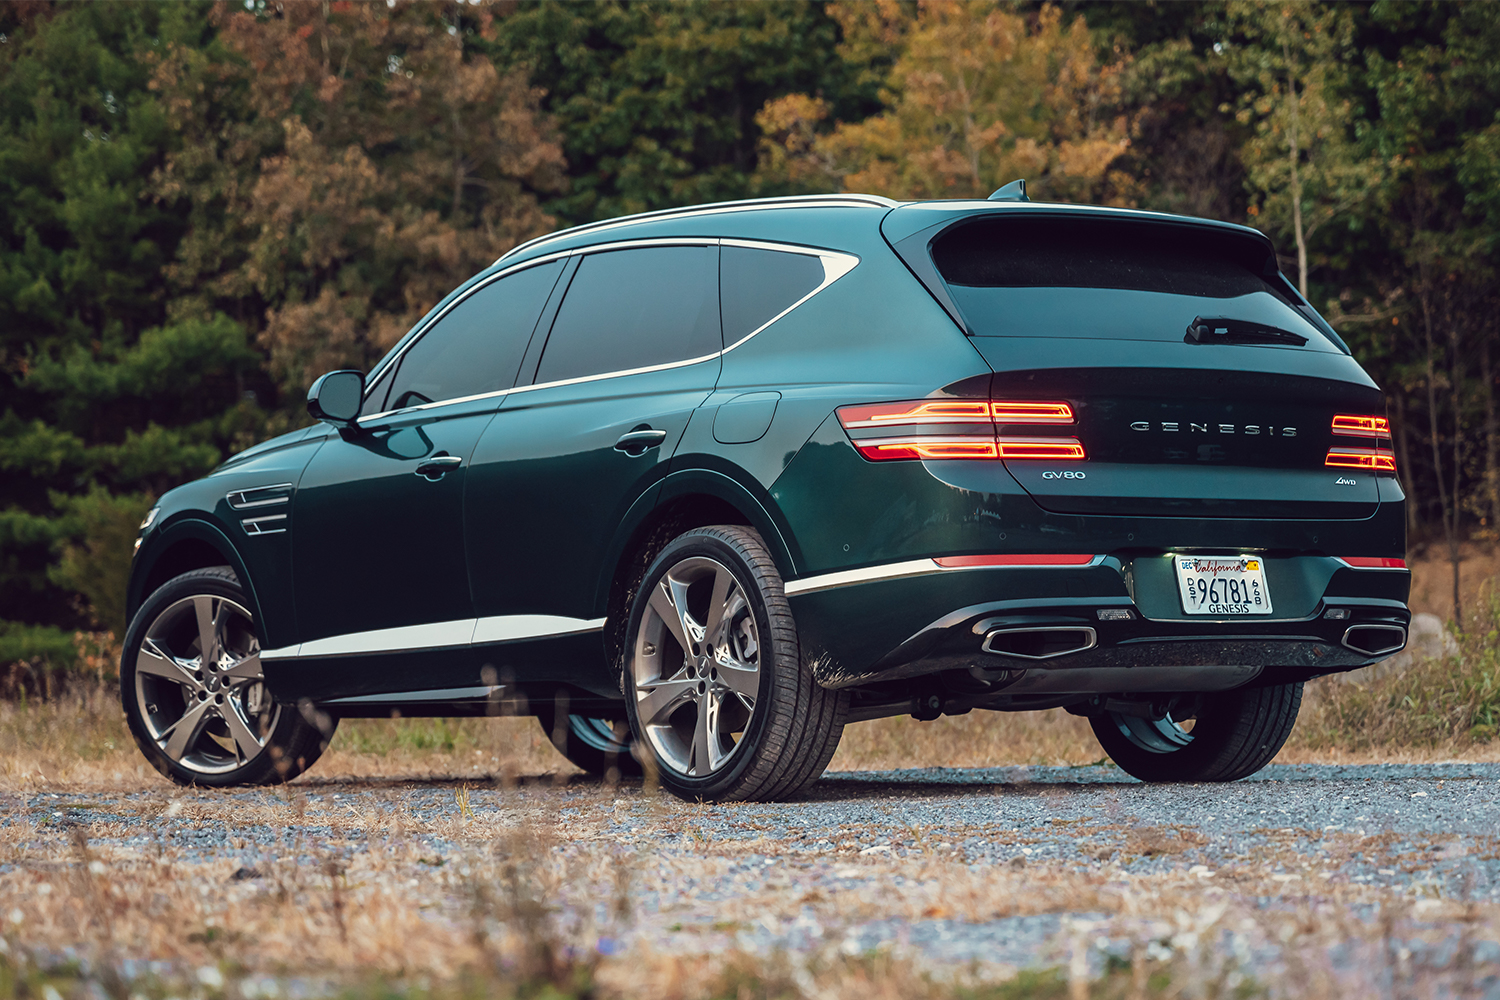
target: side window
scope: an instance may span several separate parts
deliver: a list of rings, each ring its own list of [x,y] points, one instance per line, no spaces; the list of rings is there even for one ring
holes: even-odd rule
[[[526,347],[563,265],[559,260],[517,272],[481,287],[446,313],[402,356],[385,403],[385,409],[398,409],[414,405],[493,392],[513,386]]]
[[[716,247],[650,247],[596,253],[583,258],[564,298],[539,363],[536,381],[542,383],[657,365],[710,355],[722,349],[718,304],[717,253]]]
[[[721,249],[721,286],[724,341],[730,346],[757,330],[817,288],[823,282],[825,274],[822,262],[818,257],[804,254],[728,246]]]

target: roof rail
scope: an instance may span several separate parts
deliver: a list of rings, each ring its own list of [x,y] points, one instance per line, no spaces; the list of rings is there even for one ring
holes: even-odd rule
[[[821,194],[740,200],[658,210],[580,225],[531,239],[507,251],[496,260],[496,264],[523,251],[552,241],[595,231],[600,231],[644,221],[783,207],[870,207],[893,208],[900,203],[880,196],[861,194]]]

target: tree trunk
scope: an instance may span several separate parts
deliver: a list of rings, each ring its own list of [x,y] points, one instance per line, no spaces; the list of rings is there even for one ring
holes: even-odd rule
[[[1404,386],[1394,394],[1396,424],[1395,429],[1395,441],[1398,454],[1398,473],[1407,499],[1406,508],[1408,536],[1418,535],[1421,526],[1420,501],[1410,455],[1405,392]]]
[[[1297,249],[1299,281],[1299,291],[1305,299],[1308,294],[1308,253],[1302,213],[1302,190],[1300,176],[1299,100],[1293,63],[1288,43],[1283,39],[1282,46],[1286,63],[1289,110],[1288,142],[1289,146],[1290,190],[1292,205],[1294,236]]]
[[[1453,570],[1454,620],[1461,623],[1461,608],[1458,578],[1456,511],[1451,510],[1441,454],[1441,434],[1439,421],[1433,322],[1432,286],[1426,266],[1419,266],[1420,302],[1425,334],[1426,364],[1429,429],[1433,456],[1434,478],[1438,487],[1443,527]]]
[[[1492,346],[1490,337],[1482,337],[1482,346],[1480,357],[1485,409],[1485,469],[1484,474],[1488,527],[1492,533],[1500,530],[1500,470],[1497,466],[1498,430],[1491,352]]]
[[[1447,317],[1449,332],[1450,364],[1449,378],[1453,423],[1453,443],[1452,447],[1453,473],[1452,487],[1453,529],[1449,538],[1449,552],[1452,571],[1455,623],[1460,632],[1465,631],[1460,600],[1460,522],[1462,510],[1461,477],[1463,465],[1463,445],[1464,439],[1462,427],[1463,409],[1462,404],[1463,374],[1460,350],[1460,337],[1459,324],[1449,308]]]

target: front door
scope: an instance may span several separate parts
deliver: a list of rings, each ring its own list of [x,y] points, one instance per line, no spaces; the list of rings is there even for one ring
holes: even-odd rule
[[[475,618],[463,529],[464,488],[476,444],[514,382],[536,322],[562,268],[558,261],[492,279],[483,279],[454,300],[369,390],[359,430],[330,436],[306,469],[294,495],[291,524],[294,592],[301,643],[292,657],[277,659],[278,694],[318,701],[392,693],[462,690],[482,684],[470,647]]]
[[[606,562],[624,516],[640,500],[649,503],[692,414],[712,390],[719,374],[721,348],[716,245],[643,247],[590,254],[580,261],[545,339],[540,330],[524,371],[534,371],[530,384],[513,391],[480,440],[466,487],[466,518],[477,621],[474,642],[481,663],[545,696],[564,683],[598,696],[620,696],[605,659],[602,633],[608,584],[615,569]]]

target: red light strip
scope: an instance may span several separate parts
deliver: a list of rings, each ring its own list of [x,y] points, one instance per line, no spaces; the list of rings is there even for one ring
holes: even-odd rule
[[[991,423],[990,404],[980,401],[956,401],[938,400],[846,407],[838,411],[839,419],[845,428],[884,427],[899,424],[971,423]]]
[[[1091,564],[1096,557],[1091,554],[1008,554],[1004,555],[982,555],[934,557],[933,561],[939,566],[945,569],[984,567],[1029,566],[1035,567],[1058,566],[1081,566]]]
[[[1075,438],[1056,438],[1000,437],[998,441],[1001,459],[1085,460],[1086,456],[1083,444]]]
[[[1004,401],[991,403],[994,421],[998,423],[1029,423],[1072,424],[1076,421],[1071,406],[1065,402]]]
[[[1379,557],[1334,557],[1349,567],[1359,569],[1407,570],[1406,561],[1401,558]]]
[[[1391,433],[1387,418],[1374,415],[1341,415],[1333,416],[1332,429],[1334,434],[1376,437],[1389,437]]]
[[[977,437],[965,438],[943,438],[923,436],[856,440],[852,443],[863,457],[875,461],[904,460],[992,459],[1000,457],[995,441]]]
[[[1374,449],[1340,448],[1331,448],[1325,460],[1325,465],[1329,467],[1346,468],[1380,472],[1396,472],[1395,458],[1391,453]]]

